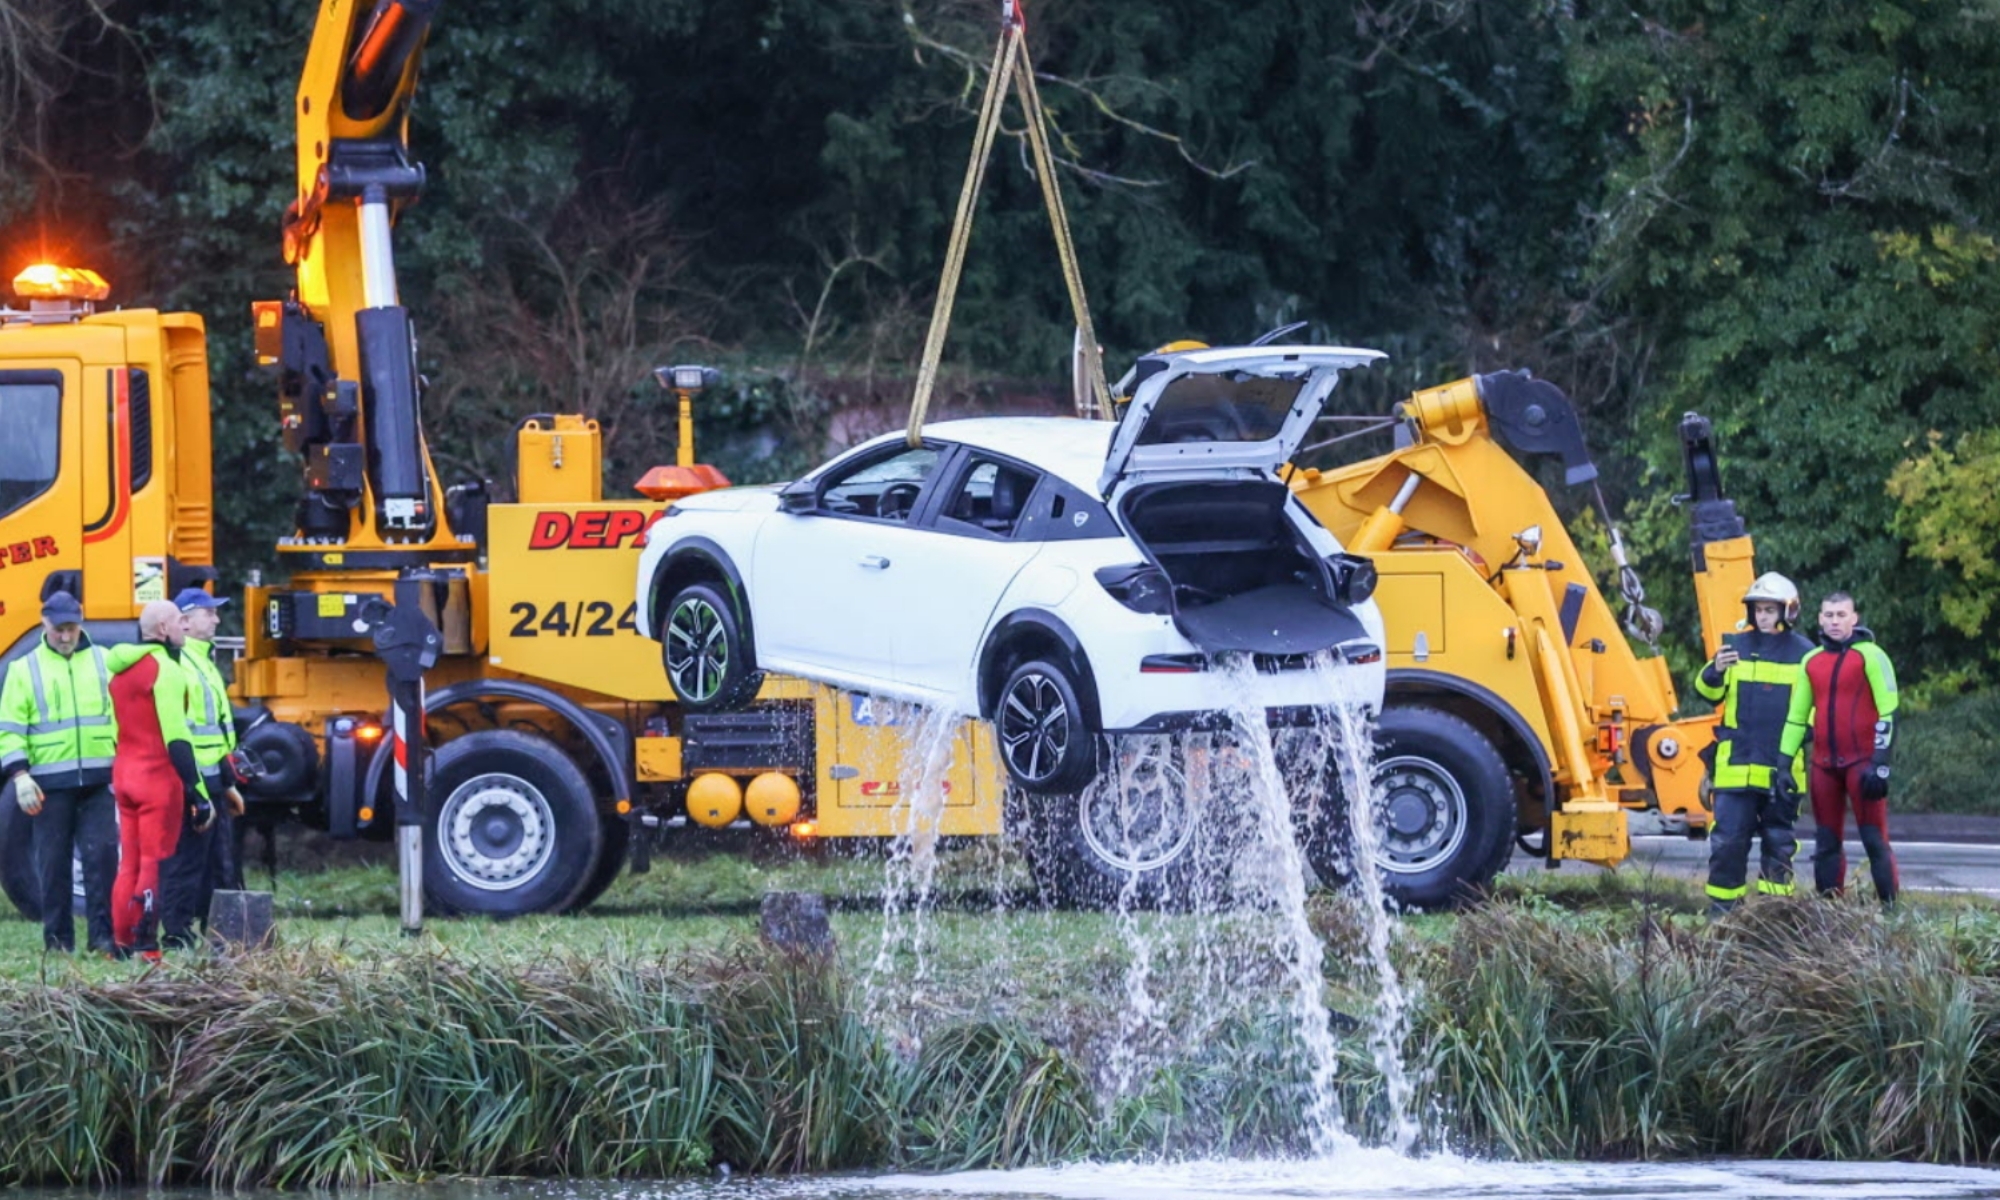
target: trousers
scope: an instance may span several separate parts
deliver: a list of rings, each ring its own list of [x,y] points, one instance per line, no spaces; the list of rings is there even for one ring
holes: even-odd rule
[[[177,846],[186,806],[181,782],[172,772],[158,772],[115,791],[119,818],[121,855],[112,898],[113,933],[117,946],[128,951],[157,951],[157,922],[160,912],[160,868]]]
[[[1867,800],[1861,797],[1860,778],[1870,764],[1865,761],[1841,769],[1813,765],[1809,772],[1810,797],[1816,826],[1814,861],[1815,885],[1822,895],[1844,889],[1846,868],[1842,836],[1848,807],[1852,806],[1857,833],[1865,849],[1872,879],[1879,899],[1886,904],[1894,901],[1899,890],[1899,878],[1887,832],[1887,799]]]
[[[74,952],[75,928],[73,913],[74,867],[79,861],[82,867],[87,945],[92,951],[107,952],[112,949],[111,893],[118,860],[119,846],[115,805],[108,786],[45,790],[43,810],[30,820],[46,950]]]
[[[1724,789],[1713,792],[1711,799],[1714,822],[1710,832],[1710,854],[1707,892],[1716,910],[1728,910],[1746,895],[1750,842],[1755,838],[1761,842],[1759,892],[1786,895],[1794,891],[1792,862],[1798,846],[1795,828],[1797,801],[1795,795],[1783,799],[1764,789]]]
[[[160,916],[162,944],[169,948],[184,948],[194,945],[197,924],[204,930],[213,894],[218,888],[241,890],[241,873],[238,867],[233,820],[222,798],[224,783],[219,774],[204,774],[204,780],[216,807],[216,818],[207,830],[197,831],[189,821],[183,821],[174,853],[161,868]]]

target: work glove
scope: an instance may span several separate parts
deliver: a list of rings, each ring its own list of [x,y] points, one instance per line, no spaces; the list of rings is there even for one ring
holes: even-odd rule
[[[1870,801],[1883,800],[1888,796],[1891,768],[1885,763],[1874,763],[1864,769],[1860,781],[1860,793],[1862,798]]]
[[[21,771],[13,778],[12,787],[16,802],[24,813],[29,816],[39,815],[44,803],[44,794],[42,790],[27,771]]]
[[[215,809],[207,796],[203,794],[198,786],[184,785],[184,794],[188,818],[196,832],[204,832],[211,826],[215,818]]]
[[[239,789],[233,785],[226,788],[223,794],[227,809],[231,816],[240,817],[245,813],[245,801]]]
[[[1781,769],[1773,769],[1770,793],[1773,799],[1781,804],[1795,803],[1798,797],[1798,788],[1790,773]]]

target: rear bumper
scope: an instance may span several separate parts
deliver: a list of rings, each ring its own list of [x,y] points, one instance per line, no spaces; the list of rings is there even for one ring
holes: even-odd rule
[[[1109,686],[1100,672],[1100,709],[1105,733],[1159,733],[1225,729],[1251,714],[1261,714],[1265,724],[1275,727],[1310,725],[1324,720],[1329,708],[1359,707],[1378,712],[1382,701],[1386,676],[1382,662],[1336,665],[1326,668],[1261,672],[1197,671],[1169,674],[1136,672]]]

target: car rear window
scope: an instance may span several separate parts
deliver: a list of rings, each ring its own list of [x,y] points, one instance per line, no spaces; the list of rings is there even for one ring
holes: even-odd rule
[[[1308,376],[1303,372],[1296,377],[1267,377],[1239,373],[1183,375],[1164,388],[1136,442],[1141,445],[1213,441],[1258,442],[1277,437]]]

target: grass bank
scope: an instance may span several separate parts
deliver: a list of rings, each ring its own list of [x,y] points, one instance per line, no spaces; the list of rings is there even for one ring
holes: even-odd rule
[[[39,958],[25,921],[0,925],[0,953],[16,971],[0,988],[0,1184],[174,1182],[303,1187],[449,1175],[661,1176],[731,1164],[740,1170],[934,1169],[1151,1154],[1252,1154],[1303,1150],[1304,1058],[1284,1010],[1265,912],[1129,917],[1012,908],[1003,864],[955,859],[944,875],[955,905],[924,918],[883,916],[879,896],[894,880],[879,862],[755,865],[732,860],[645,883],[683,898],[606,917],[435,923],[428,938],[407,943],[383,915],[285,920],[279,951],[234,962],[187,958],[142,977],[129,965]],[[1918,901],[1890,919],[1861,903],[1766,902],[1710,927],[1692,887],[1635,875],[1508,880],[1493,904],[1468,916],[1415,918],[1399,925],[1397,965],[1417,985],[1407,1054],[1431,1144],[1514,1157],[1806,1156],[1993,1162],[2000,1127],[2000,916],[1987,904]],[[766,953],[750,934],[755,892],[774,883],[827,890],[848,903],[835,919],[843,957],[827,966]],[[1364,1018],[1374,995],[1356,910],[1327,896],[1309,914],[1328,950],[1326,997],[1345,1018]],[[1341,1105],[1351,1129],[1378,1137],[1387,1103],[1361,1026],[1338,1018]],[[366,873],[318,882],[368,908]]]

